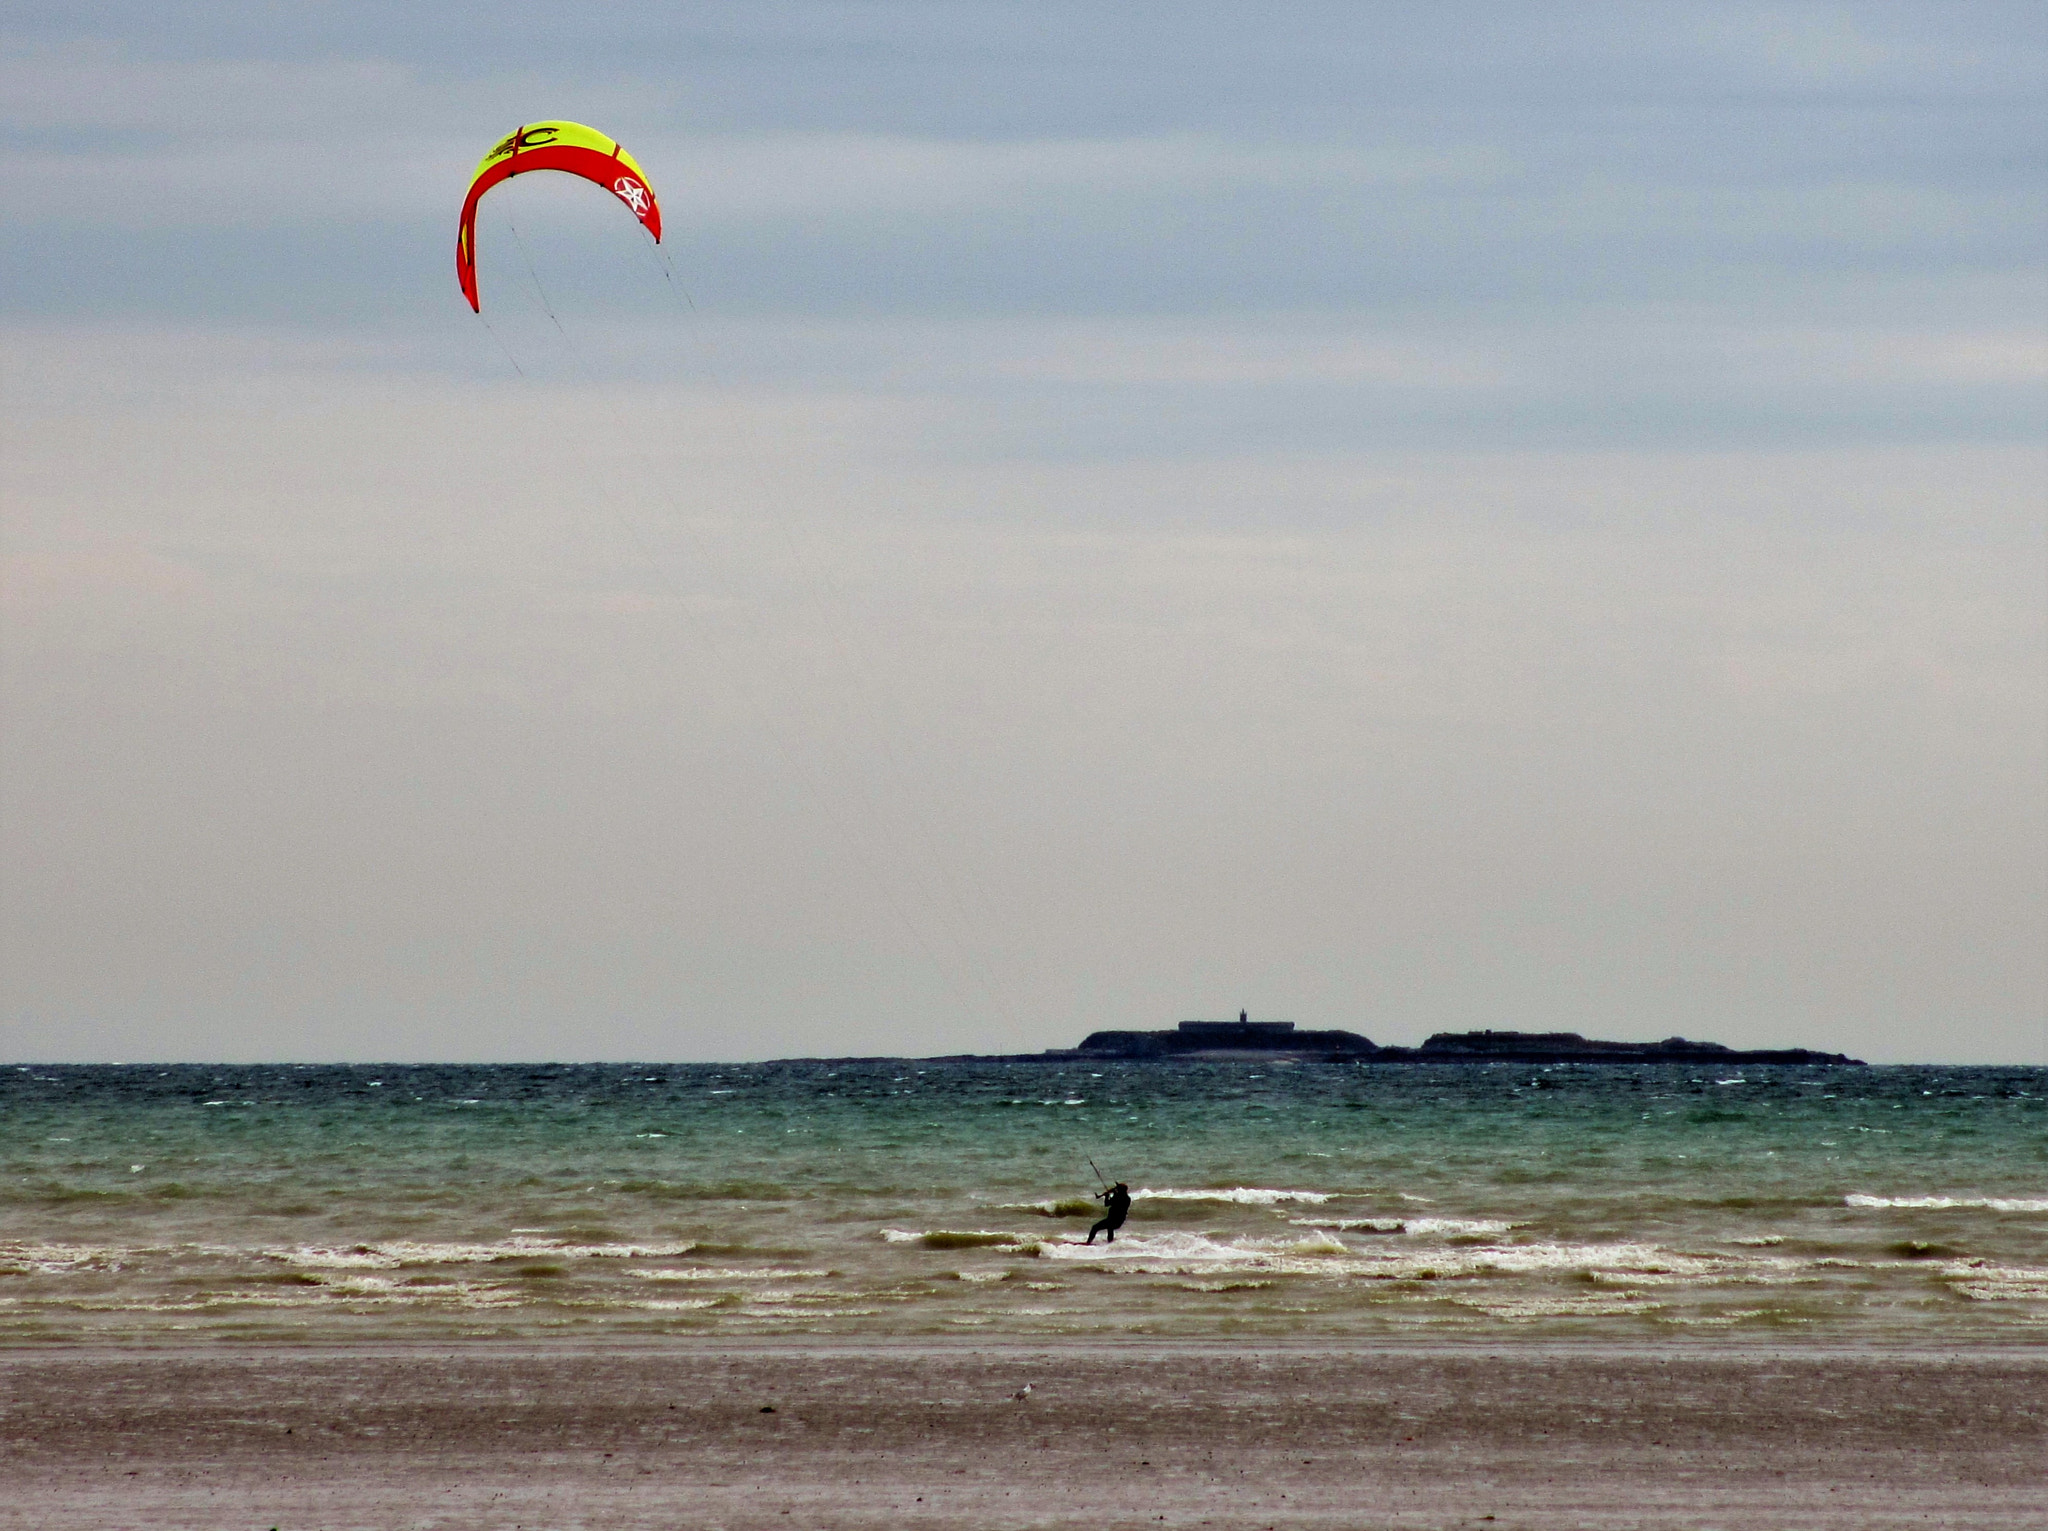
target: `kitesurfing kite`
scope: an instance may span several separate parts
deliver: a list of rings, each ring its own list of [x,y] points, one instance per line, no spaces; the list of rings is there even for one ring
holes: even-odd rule
[[[612,192],[634,215],[658,244],[661,236],[660,208],[638,162],[614,140],[585,125],[565,121],[549,121],[524,125],[495,146],[478,165],[462,208],[455,262],[461,289],[474,310],[481,312],[475,265],[475,215],[480,198],[491,188],[511,176],[538,170],[555,170],[582,176]]]

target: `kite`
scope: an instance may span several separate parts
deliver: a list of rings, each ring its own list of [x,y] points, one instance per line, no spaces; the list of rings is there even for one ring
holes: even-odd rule
[[[461,290],[475,311],[481,312],[475,265],[475,214],[480,199],[489,189],[512,176],[536,170],[557,170],[581,176],[615,194],[659,244],[661,236],[660,208],[638,162],[617,142],[587,126],[564,120],[525,124],[494,147],[477,166],[462,210],[456,249],[456,267]]]

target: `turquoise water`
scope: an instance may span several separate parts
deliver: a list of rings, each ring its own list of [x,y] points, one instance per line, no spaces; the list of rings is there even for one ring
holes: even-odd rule
[[[1171,1336],[1798,1336],[1944,1343],[2048,1338],[2048,1069],[1419,1066],[1258,1062],[987,1063],[883,1061],[726,1066],[35,1067],[0,1072],[0,1335],[18,1341],[224,1336],[310,1339],[461,1335],[1131,1333]],[[1081,1247],[1092,1159],[1139,1194],[1116,1244]]]

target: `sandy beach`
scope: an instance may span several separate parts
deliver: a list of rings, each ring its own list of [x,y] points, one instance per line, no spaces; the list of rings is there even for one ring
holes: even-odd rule
[[[2048,1521],[2048,1351],[1922,1352],[1814,1349],[1074,1347],[980,1346],[740,1347],[679,1344],[608,1349],[470,1348],[18,1350],[0,1355],[0,1527],[620,1528],[1209,1526],[1218,1527],[2038,1527]]]

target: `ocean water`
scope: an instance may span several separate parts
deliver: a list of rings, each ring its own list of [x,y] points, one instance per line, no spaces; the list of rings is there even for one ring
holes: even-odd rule
[[[1432,1338],[1685,1336],[1947,1344],[2048,1340],[2048,1070],[2020,1068],[1720,1069],[1680,1066],[1408,1066],[1266,1062],[991,1063],[866,1061],[721,1066],[27,1067],[0,1070],[0,1336],[8,1341],[355,1340],[444,1337],[1097,1335]],[[1088,1159],[1137,1190],[1131,1220],[1113,1244],[1081,1245],[1096,1187]]]

